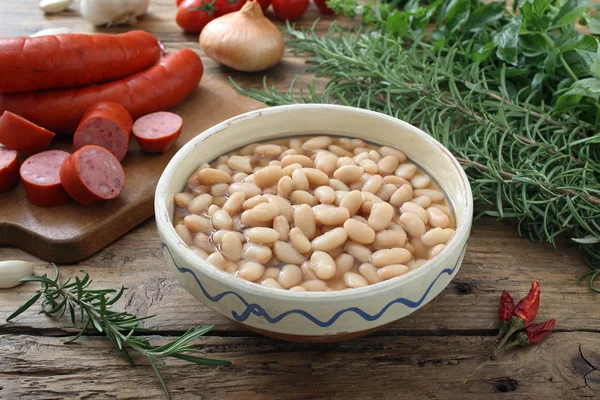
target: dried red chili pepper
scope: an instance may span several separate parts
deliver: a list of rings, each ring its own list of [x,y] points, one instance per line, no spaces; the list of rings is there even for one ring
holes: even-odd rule
[[[532,323],[536,316],[539,307],[540,301],[540,289],[538,281],[534,281],[529,292],[527,296],[520,300],[517,304],[514,310],[514,316],[521,320],[523,325],[520,329],[528,326]],[[511,325],[513,325],[514,318],[511,318]]]
[[[533,324],[529,326],[519,333],[517,340],[521,340],[521,336],[526,336],[527,340],[526,344],[535,344],[541,341],[551,333],[554,328],[555,324],[555,319],[551,319],[541,323],[537,324]]]
[[[511,295],[505,290],[502,293],[500,300],[499,313],[499,333],[497,337],[497,341],[499,341],[509,329],[511,316],[514,314],[515,304],[513,299]]]

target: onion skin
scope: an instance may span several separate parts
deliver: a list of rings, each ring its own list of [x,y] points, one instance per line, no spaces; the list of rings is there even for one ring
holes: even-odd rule
[[[228,14],[215,19],[206,25],[200,35],[200,44],[203,50],[208,57],[238,71],[249,72],[256,72],[265,70],[278,64],[283,56],[285,47],[283,35],[273,23],[265,17],[258,2],[246,2],[240,11]]]

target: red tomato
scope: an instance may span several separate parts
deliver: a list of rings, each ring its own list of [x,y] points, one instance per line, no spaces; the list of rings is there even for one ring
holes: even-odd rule
[[[179,6],[176,17],[176,22],[184,31],[196,33],[200,32],[209,22],[215,18],[215,15],[210,4],[210,0],[184,0],[182,4]],[[200,8],[200,10],[194,10]]]
[[[243,6],[247,0],[216,0],[214,6],[214,15],[217,17],[233,12],[240,10]]]
[[[176,0],[176,6],[179,7],[180,5],[184,0]]]
[[[266,11],[271,4],[271,0],[257,0],[260,5],[263,12],[263,13],[266,12]],[[250,1],[252,0],[248,0]]]
[[[318,8],[322,14],[332,14],[335,12],[325,4],[327,0],[313,0],[315,4]]]
[[[272,2],[274,11],[277,16],[282,19],[292,20],[290,21],[296,20],[302,16],[306,11],[309,4],[309,0],[273,0]]]

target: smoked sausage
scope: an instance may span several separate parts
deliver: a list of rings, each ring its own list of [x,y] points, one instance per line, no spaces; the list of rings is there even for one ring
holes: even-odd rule
[[[6,192],[17,184],[19,179],[19,167],[18,154],[16,151],[0,146],[0,193]]]
[[[67,193],[77,201],[85,205],[90,205],[105,200],[113,199],[121,193],[125,185],[125,178],[124,171],[119,161],[113,154],[103,147],[92,145],[88,145],[83,147],[75,152],[64,161],[60,169],[60,178]]]
[[[182,130],[182,126],[183,122],[181,117],[176,114],[168,112],[158,112],[149,114],[137,119],[133,125],[133,133],[141,148],[145,151],[149,152],[164,153],[170,149],[176,141]]]
[[[157,62],[161,55],[161,45],[152,34],[142,31],[131,31],[120,35],[102,34],[66,34],[35,37],[20,37],[0,39],[0,92],[6,93],[29,92],[38,90],[79,87],[120,79],[149,68]]]
[[[90,107],[86,112],[74,135],[73,142],[75,150],[91,144],[103,147],[109,150],[120,162],[125,156],[128,148],[133,122],[132,117],[124,107],[117,103],[109,101],[105,101],[96,104]]]
[[[94,104],[101,101],[113,101],[125,107],[134,119],[147,114],[172,108],[178,104],[197,88],[202,76],[203,68],[199,55],[189,49],[182,49],[164,57],[159,63],[147,70],[120,80],[89,87],[28,93],[0,94],[0,112],[8,110],[57,133],[73,134],[87,109]]]
[[[60,205],[68,201],[69,197],[61,183],[60,174],[60,168],[64,160],[69,157],[69,153],[58,150],[51,150],[36,154],[26,159],[21,166],[20,170],[20,174],[27,198],[32,203],[41,207],[51,207]]]
[[[49,145],[55,134],[9,111],[5,111],[0,118],[0,143],[6,147],[29,155],[37,153],[45,149]]]

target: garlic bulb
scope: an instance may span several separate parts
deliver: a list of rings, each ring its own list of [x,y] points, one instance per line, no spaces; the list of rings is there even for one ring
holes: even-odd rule
[[[150,0],[81,0],[80,11],[83,17],[95,26],[112,26],[126,24],[134,25],[137,21],[137,17],[146,13],[148,9]]]
[[[34,37],[52,35],[71,33],[71,29],[64,27],[61,27],[57,28],[52,28],[43,30],[30,35],[30,37]]]
[[[49,14],[61,12],[65,10],[69,7],[73,0],[40,0],[39,5],[40,9],[45,12],[43,13]]]
[[[33,264],[24,261],[14,260],[7,261],[0,261],[0,289],[4,289],[11,288],[17,286],[21,284],[19,280],[27,276],[33,275]]]
[[[283,36],[277,27],[265,17],[258,2],[255,0],[246,2],[241,10],[216,18],[205,26],[200,35],[200,45],[207,56],[238,71],[253,72],[265,70],[277,64],[282,58],[285,46]]]

